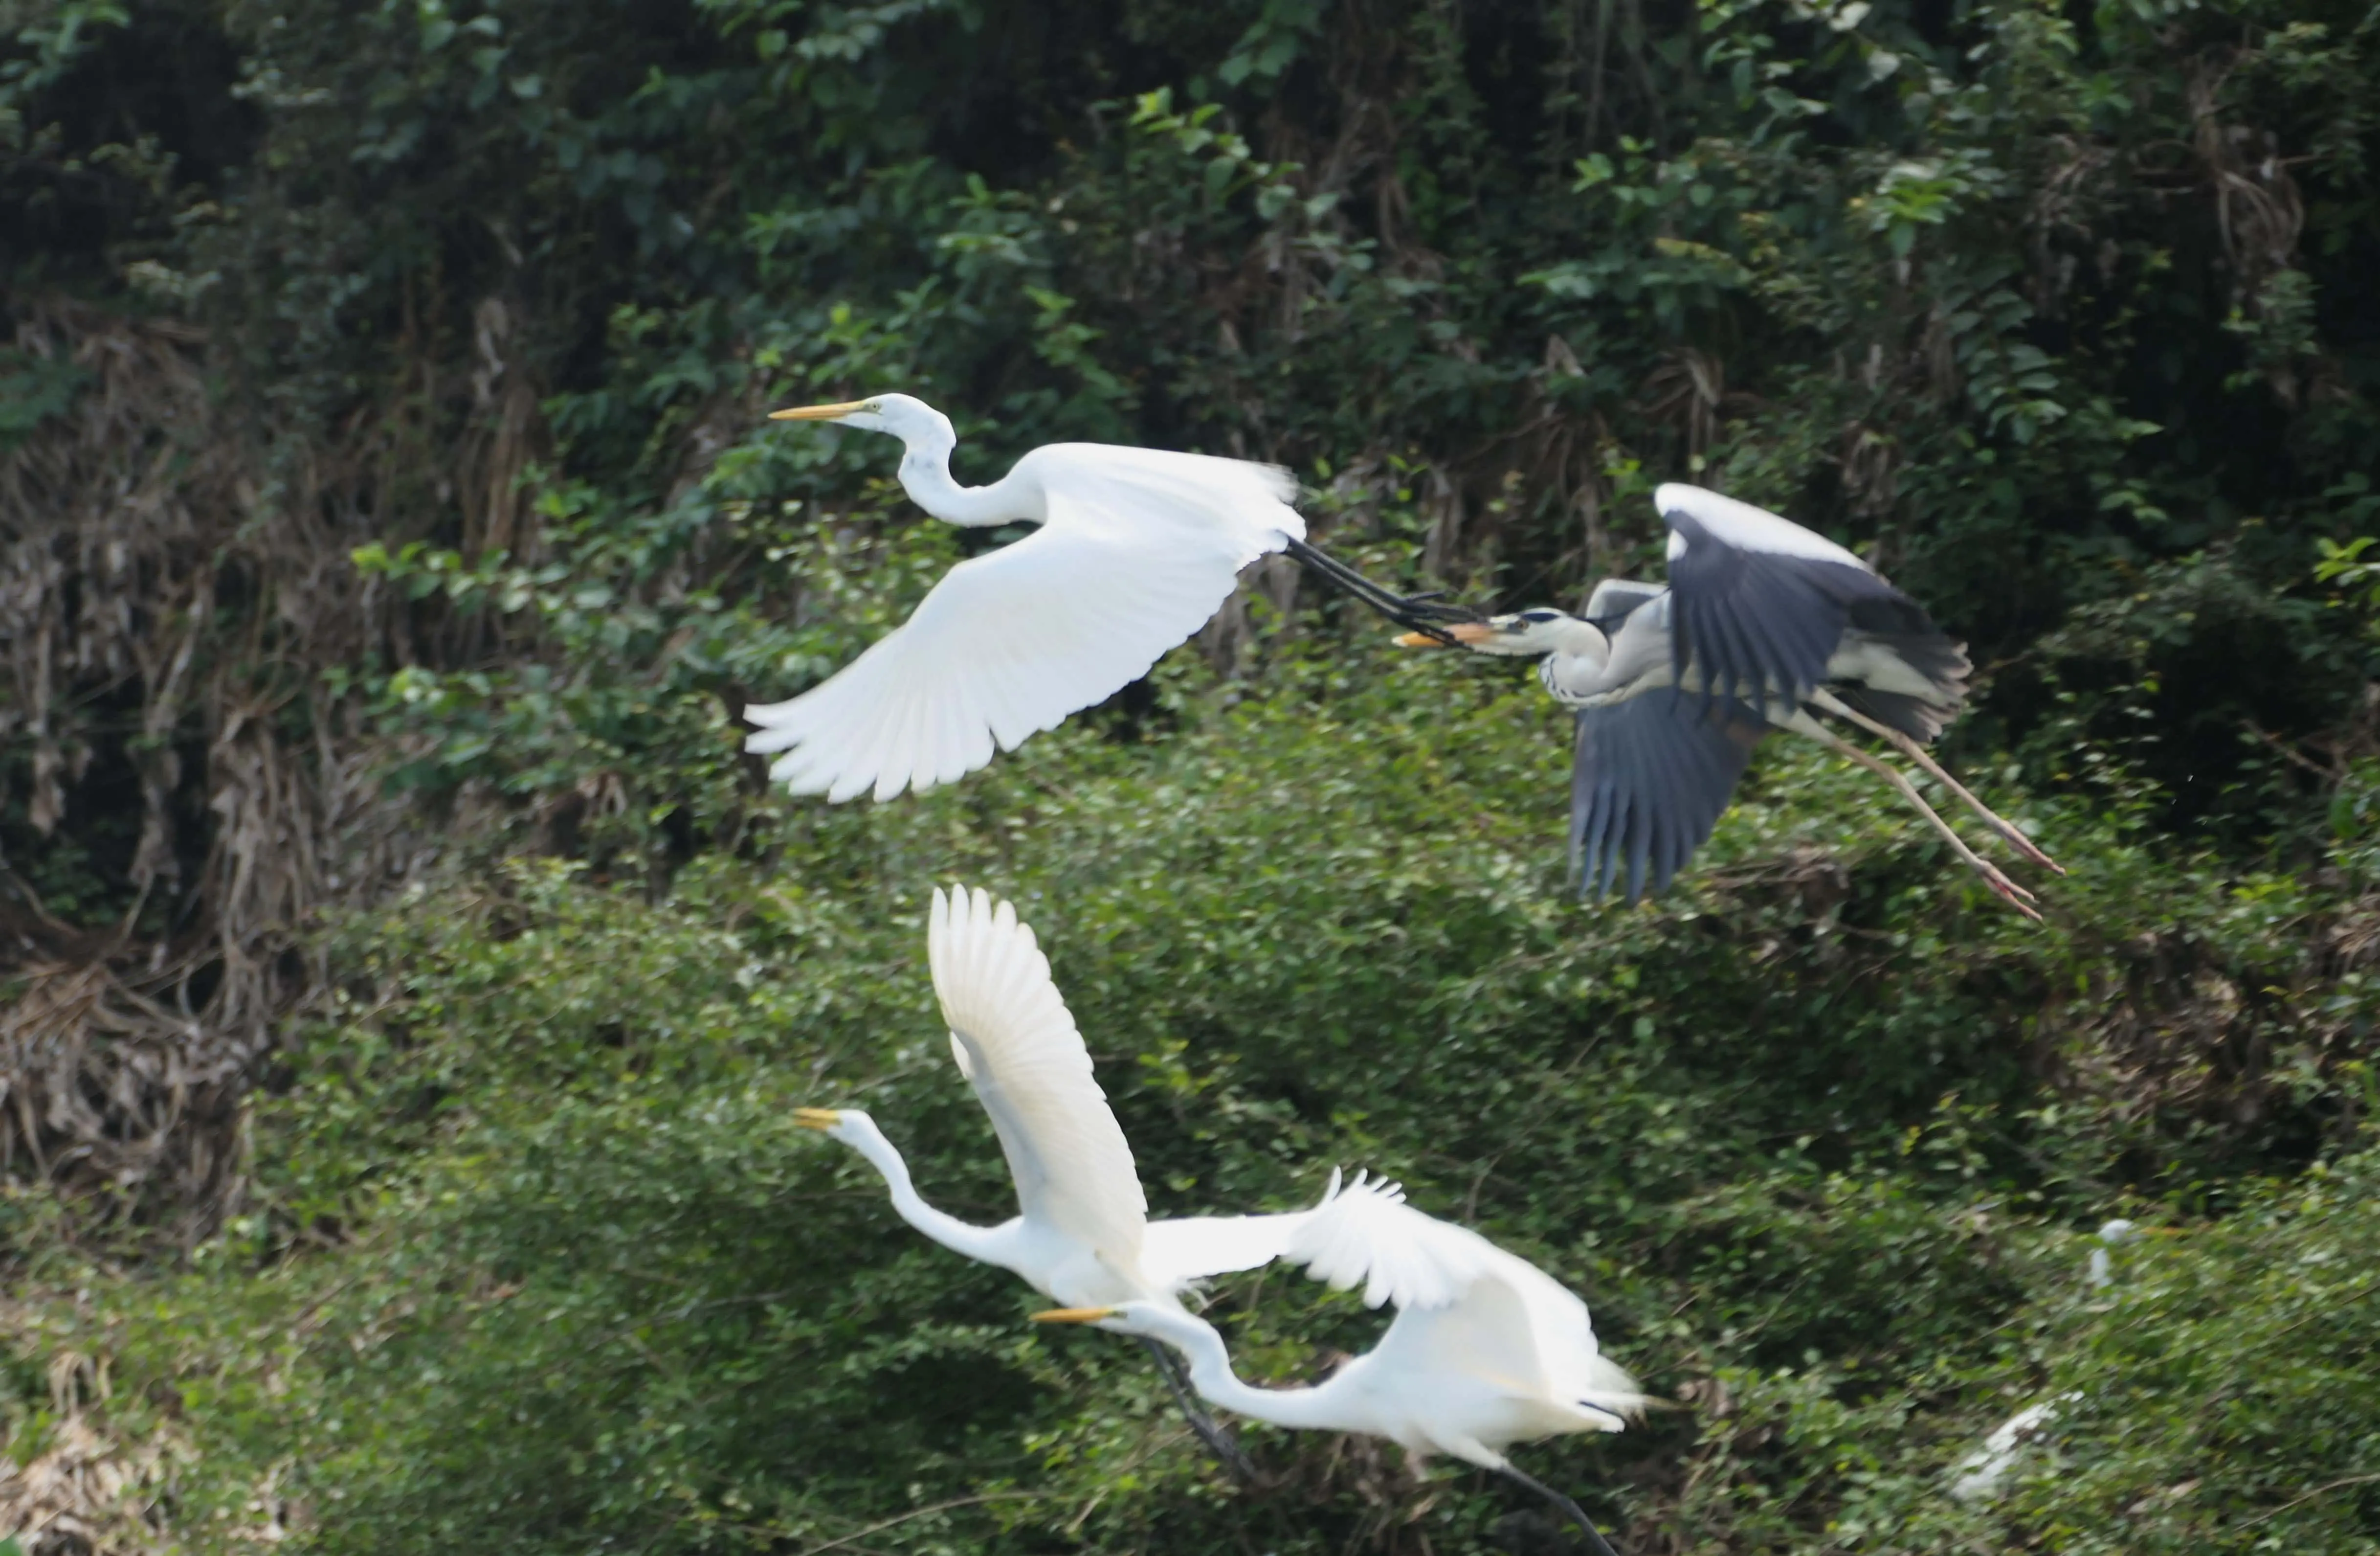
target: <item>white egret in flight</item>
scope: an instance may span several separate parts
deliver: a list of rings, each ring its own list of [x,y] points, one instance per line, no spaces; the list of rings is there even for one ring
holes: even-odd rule
[[[958,564],[932,589],[905,623],[821,685],[788,701],[747,707],[749,751],[776,755],[770,774],[797,794],[822,793],[834,803],[870,790],[877,801],[952,781],[1123,688],[1206,623],[1232,592],[1240,569],[1261,555],[1284,551],[1390,617],[1427,635],[1437,620],[1471,614],[1388,592],[1306,543],[1293,476],[1278,467],[1223,457],[1094,444],[1051,444],[1027,452],[1002,480],[982,487],[959,486],[948,467],[956,432],[942,413],[907,395],[887,394],[858,401],[778,410],[771,419],[828,421],[893,434],[905,444],[898,479],[917,504],[946,523],[980,528],[1026,520],[1040,526],[1031,536]]]
[[[1702,845],[1727,807],[1754,745],[1774,727],[1802,735],[1882,776],[1927,820],[1993,891],[2035,921],[2031,894],[1968,846],[1899,769],[1844,740],[1819,720],[1829,715],[1881,737],[1937,780],[2023,856],[2060,875],[2065,872],[2016,826],[1995,814],[1924,749],[1962,707],[1970,664],[1961,646],[1942,634],[1922,608],[1850,552],[1781,517],[1695,486],[1669,483],[1654,498],[1670,529],[1668,586],[1609,578],[1594,590],[1584,619],[1542,607],[1399,638],[1409,647],[1451,639],[1479,653],[1540,657],[1539,677],[1555,699],[1577,710],[1571,821],[1572,851],[1586,894],[1625,881],[1633,902],[1649,875],[1658,891]]]
[[[1515,1467],[1502,1452],[1511,1442],[1582,1431],[1617,1431],[1648,1402],[1630,1375],[1600,1355],[1585,1302],[1545,1272],[1472,1231],[1437,1220],[1404,1204],[1395,1185],[1357,1183],[1305,1218],[1285,1256],[1337,1289],[1364,1285],[1366,1306],[1394,1303],[1398,1312],[1378,1344],[1318,1385],[1280,1389],[1254,1387],[1235,1376],[1225,1343],[1211,1324],[1174,1305],[1139,1300],[1057,1309],[1035,1315],[1040,1321],[1082,1323],[1166,1342],[1187,1358],[1191,1384],[1209,1404],[1283,1427],[1369,1434],[1394,1441],[1417,1459],[1441,1453],[1511,1478],[1560,1506],[1604,1556],[1611,1550],[1575,1501]]]
[[[926,1203],[917,1191],[902,1155],[864,1111],[797,1109],[795,1122],[843,1141],[875,1166],[887,1183],[895,1213],[928,1237],[968,1258],[1008,1269],[1047,1297],[1073,1306],[1142,1300],[1180,1311],[1179,1295],[1201,1277],[1257,1267],[1280,1256],[1315,1212],[1150,1221],[1129,1146],[1093,1074],[1089,1055],[1031,930],[984,891],[933,892],[927,935],[929,966],[957,1065],[990,1117],[1014,1178],[1021,1214],[996,1226],[971,1225]],[[1235,1449],[1181,1395],[1195,1428],[1236,1470],[1245,1466]],[[1170,1384],[1180,1390],[1168,1356],[1151,1344]],[[1323,1204],[1339,1193],[1335,1173]]]
[[[2080,1391],[2070,1391],[2020,1409],[1988,1434],[1980,1447],[1961,1460],[1949,1489],[1952,1497],[1961,1501],[1989,1501],[1997,1498],[2026,1446],[2052,1428],[2062,1406],[2082,1402],[2084,1396]],[[2139,1234],[2175,1235],[2175,1229],[2141,1227],[2121,1218],[2108,1221],[2097,1229],[2087,1266],[2086,1282],[2093,1289],[2105,1289],[2112,1283],[2111,1249]]]

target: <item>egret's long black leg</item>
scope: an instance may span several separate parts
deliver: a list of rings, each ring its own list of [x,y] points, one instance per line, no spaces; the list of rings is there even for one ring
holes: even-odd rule
[[[1451,621],[1475,621],[1482,618],[1467,608],[1434,603],[1426,596],[1402,596],[1377,584],[1351,567],[1305,542],[1293,538],[1284,543],[1288,554],[1386,617],[1449,646],[1460,646],[1441,629],[1440,623]]]
[[[2061,876],[2068,872],[2020,830],[1992,810],[1931,758],[1921,744],[1902,731],[1881,723],[1838,700],[1829,710],[1886,739],[1914,760],[1921,768],[1945,786],[2021,853],[2040,865]]]
[[[1583,1529],[1591,1549],[1600,1556],[1617,1556],[1614,1550],[1574,1501],[1507,1463],[1500,1467],[1500,1473],[1556,1504]]]
[[[2033,894],[2009,879],[1999,869],[1974,853],[1939,814],[1929,805],[1904,773],[1884,761],[1819,726],[1817,733],[1826,746],[1852,761],[1882,775],[1918,810],[1986,884],[2027,918],[2040,923],[2042,917],[2032,906]]]
[[[1172,1353],[1156,1339],[1141,1335],[1141,1343],[1149,1351],[1191,1429],[1242,1485],[1254,1484],[1256,1469],[1227,1431],[1203,1410],[1182,1376]]]
[[[1384,615],[1416,630],[1427,630],[1404,599],[1385,589],[1325,553],[1297,539],[1286,541],[1287,554]]]

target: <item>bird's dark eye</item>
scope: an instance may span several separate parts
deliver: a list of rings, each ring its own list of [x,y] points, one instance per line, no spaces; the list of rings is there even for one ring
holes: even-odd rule
[[[1550,610],[1532,610],[1522,613],[1522,620],[1533,624],[1546,624],[1555,619],[1557,613]]]

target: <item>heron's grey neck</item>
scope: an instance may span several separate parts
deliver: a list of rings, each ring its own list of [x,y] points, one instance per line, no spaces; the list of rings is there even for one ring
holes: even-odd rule
[[[1540,679],[1556,699],[1573,706],[1591,706],[1616,699],[1618,695],[1635,695],[1649,685],[1667,686],[1671,678],[1667,614],[1649,604],[1631,614],[1609,638],[1585,622],[1579,625],[1596,639],[1592,650],[1585,652],[1585,633],[1579,635],[1576,647],[1568,645],[1548,655],[1540,665]]]
[[[966,527],[987,527],[1019,519],[1040,519],[1042,513],[1025,511],[1017,500],[1015,474],[984,487],[965,487],[954,481],[948,463],[955,443],[938,436],[905,437],[905,452],[897,475],[906,493],[927,513],[948,523]]]

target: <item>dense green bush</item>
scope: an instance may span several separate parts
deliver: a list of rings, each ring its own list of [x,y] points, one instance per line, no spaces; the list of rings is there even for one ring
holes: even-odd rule
[[[2040,930],[2007,913],[1859,776],[1818,755],[1774,751],[1691,881],[1655,908],[1573,906],[1558,871],[1560,726],[1532,683],[1386,650],[1354,663],[1291,657],[1260,691],[1172,682],[1178,730],[1123,748],[1087,725],[1039,739],[962,787],[882,808],[798,808],[758,862],[704,856],[658,901],[546,861],[421,890],[341,931],[339,1009],[292,1041],[279,1096],[258,1106],[255,1199],[188,1274],[123,1278],[72,1339],[117,1355],[119,1399],[164,1380],[208,1447],[178,1505],[243,1507],[269,1465],[330,1549],[711,1549],[855,1538],[873,1548],[1336,1549],[1367,1530],[1459,1548],[1536,1515],[1467,1474],[1422,1492],[1377,1453],[1253,1428],[1267,1489],[1232,1492],[1178,1427],[1136,1351],[1102,1337],[1034,1333],[1029,1291],[910,1234],[863,1163],[789,1124],[796,1104],[865,1104],[909,1154],[929,1197],[974,1219],[1005,1213],[1005,1170],[942,1042],[921,954],[924,887],[953,876],[1011,894],[1042,935],[1160,1210],[1303,1202],[1334,1162],[1395,1173],[1426,1208],[1476,1222],[1588,1292],[1609,1347],[1682,1408],[1619,1439],[1527,1451],[1645,1548],[1946,1550],[2002,1538],[2001,1519],[2065,1549],[2364,1550],[2368,1503],[2350,1483],[2370,1466],[2369,1160],[2359,1144],[2365,1068],[2337,1066],[2338,988],[2308,956],[2325,909],[2287,877],[2240,878],[2062,805],[2022,810],[2073,866]],[[1378,1320],[1276,1273],[1224,1282],[1216,1298],[1252,1373],[1296,1377],[1329,1342],[1359,1348]],[[2073,1389],[2088,1397],[1998,1509],[1949,1501],[1949,1467],[2025,1397]],[[2108,1293],[2082,1284],[2087,1228],[2117,1210],[2179,1221],[2188,1234],[2124,1250]]]
[[[280,1535],[322,1550],[1559,1550],[1536,1511],[1468,1472],[1414,1480],[1379,1446],[1248,1430],[1266,1483],[1235,1490],[1196,1453],[1138,1352],[1099,1335],[1034,1332],[1025,1290],[910,1235],[860,1164],[788,1122],[802,1103],[868,1105],[954,1212],[1003,1214],[1000,1157],[945,1054],[921,955],[924,893],[953,878],[1010,894],[1045,940],[1160,1210],[1305,1203],[1334,1163],[1387,1171],[1585,1291],[1611,1351],[1677,1405],[1619,1438],[1522,1450],[1643,1550],[2373,1550],[2380,1507],[2372,1137],[2376,777],[2370,746],[2374,405],[2375,23],[2354,6],[1578,0],[1160,3],[18,0],[0,47],[0,493],[13,578],[73,549],[34,523],[128,330],[185,353],[210,414],[112,455],[203,510],[209,590],[141,605],[186,634],[203,709],[140,666],[39,655],[18,604],[0,623],[18,696],[0,716],[0,924],[130,967],[195,931],[124,872],[151,805],[192,876],[224,854],[214,775],[237,724],[286,741],[291,851],[318,858],[303,983],[237,1124],[237,1195],[187,1251],[18,1185],[0,1203],[17,1291],[1,1403],[19,1466],[50,1451],[79,1400],[124,1441],[181,1444],[143,1539],[221,1550]],[[1695,869],[1650,907],[1576,905],[1564,889],[1562,716],[1511,668],[1393,651],[1339,602],[1254,590],[1245,620],[955,788],[876,808],[786,800],[737,751],[733,710],[811,685],[899,618],[973,538],[912,521],[883,440],[761,426],[769,405],[898,384],[954,414],[970,478],[1043,440],[1099,436],[1242,453],[1294,466],[1318,533],[1371,570],[1520,604],[1658,565],[1651,485],[1683,475],[1775,504],[1867,550],[1975,646],[1979,696],[1949,754],[2068,864],[2037,930],[2007,913],[1870,781],[1813,752],[1768,749]],[[1278,1272],[1220,1282],[1215,1307],[1253,1376],[1302,1377],[1378,1320]],[[2081,1393],[1994,1505],[1950,1500],[1951,1467],[2024,1401]],[[2118,1212],[2180,1228],[2083,1283],[2088,1229]],[[369,763],[385,801],[363,817],[342,774]]]

